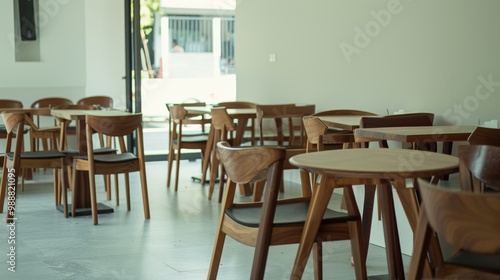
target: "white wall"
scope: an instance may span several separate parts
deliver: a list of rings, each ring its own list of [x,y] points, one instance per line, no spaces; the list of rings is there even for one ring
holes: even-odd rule
[[[75,102],[86,95],[107,94],[124,96],[124,81],[120,79],[124,74],[124,52],[123,1],[117,0],[98,1],[94,0],[39,0],[39,33],[41,60],[37,62],[15,62],[15,55],[16,47],[13,43],[14,29],[14,12],[13,1],[0,1],[0,98],[10,98],[22,100],[26,107],[39,98],[51,96],[64,96]]]
[[[125,81],[123,78],[126,72],[125,65],[124,10],[124,0],[85,0],[85,19],[86,73],[86,82],[85,93],[87,96],[98,95],[107,95],[113,97],[115,108],[126,108],[125,95]]]
[[[422,1],[400,0],[367,1],[363,0],[308,1],[264,0],[237,1],[236,22],[237,99],[266,103],[292,102],[316,104],[318,111],[339,108],[368,110],[379,114],[393,113],[401,108],[408,112],[424,111],[436,113],[436,124],[465,124],[472,125],[492,119],[500,119],[500,27],[500,1],[488,0],[473,1],[461,0]],[[399,202],[396,198],[398,217],[403,253],[412,254],[412,235]],[[381,223],[374,218],[372,232],[371,243],[384,245]],[[276,63],[269,62],[269,54],[276,54]],[[357,197],[361,200],[363,193],[360,188],[356,188]]]
[[[39,0],[39,7],[40,16],[38,21],[41,58],[39,62],[15,62],[15,55],[16,48],[11,39],[14,34],[14,22],[13,1],[2,1],[0,11],[0,66],[0,98],[12,98],[22,100],[25,106],[30,106],[32,102],[39,98],[51,96],[64,96],[75,100],[84,93],[85,79],[85,46],[83,10],[85,2],[76,0],[68,1]]]
[[[500,9],[500,2],[491,0],[471,1],[412,1],[408,0],[358,1],[341,0],[333,1],[314,0],[310,1],[254,0],[250,1],[237,1],[236,22],[237,99],[267,103],[288,102],[315,103],[318,110],[338,108],[356,108],[383,114],[399,110],[435,112],[438,124],[444,122],[441,117],[445,115],[447,123],[458,124],[477,124],[478,120],[499,119],[500,89],[500,18],[497,13]],[[350,44],[359,53],[345,54],[340,46]],[[493,86],[485,87],[479,78],[495,81]],[[276,63],[269,62],[270,53],[276,54]],[[360,29],[368,38],[364,38],[355,29]],[[366,35],[367,27],[373,36]],[[380,15],[378,21],[372,13]],[[382,16],[390,13],[390,18]]]

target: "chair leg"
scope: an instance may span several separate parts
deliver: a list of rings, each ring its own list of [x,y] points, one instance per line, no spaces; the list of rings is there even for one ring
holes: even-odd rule
[[[323,278],[323,268],[322,243],[323,242],[319,241],[314,243],[313,248],[313,254],[314,274],[315,280],[322,280]]]
[[[426,215],[424,211],[420,211],[419,221],[418,226],[414,235],[414,244],[415,244],[409,267],[408,275],[408,279],[416,280],[422,278],[424,271],[425,264],[427,256],[427,249],[429,248],[430,240],[432,235],[432,231],[428,223]]]
[[[148,198],[147,182],[145,166],[143,165],[140,169],[140,177],[142,189],[142,193],[143,203],[144,213],[145,219],[150,219],[149,196]]]
[[[208,199],[211,200],[212,198],[213,193],[216,179],[218,171],[220,164],[218,159],[216,155],[216,153],[215,146],[212,152],[212,158],[210,170],[210,175],[209,190]]]
[[[217,235],[216,238],[213,251],[211,260],[207,279],[216,279],[217,277],[219,267],[225,240],[226,235],[221,229],[219,225],[219,230]]]
[[[351,238],[350,240],[353,259],[355,271],[356,279],[367,279],[366,263],[365,254],[366,249],[363,246],[363,240],[361,222],[359,221],[352,221],[347,223],[348,225]]]
[[[115,193],[116,205],[119,206],[119,179],[118,174],[116,174],[114,175],[115,181],[114,179],[115,183]],[[111,180],[110,183],[108,184],[111,184]]]
[[[253,202],[257,202],[261,201],[262,196],[265,186],[265,181],[261,181],[254,184],[253,188]]]
[[[179,173],[180,168],[181,152],[179,148],[176,153],[176,159],[175,182],[175,191],[179,190],[178,189],[178,185]]]
[[[6,161],[4,161],[4,165],[2,169],[3,169],[1,182],[0,193],[0,213],[3,213],[5,197],[7,188],[7,181],[8,173],[6,165]]]
[[[58,170],[59,169],[53,169],[53,182],[55,201],[55,205],[57,206],[61,204],[61,192],[63,187],[61,186],[60,173]]]
[[[59,189],[62,190],[63,209],[64,217],[67,218],[68,218],[68,212],[67,193],[67,186],[66,182],[67,174],[65,174],[65,170],[66,170],[65,166],[61,166],[63,167],[60,170],[60,171],[56,169],[56,171],[60,176],[60,183],[58,186]]]
[[[367,249],[364,245],[363,232],[359,211],[356,205],[356,202],[352,187],[348,187],[344,188],[344,196],[346,200],[347,210],[350,215],[356,215],[359,219],[352,221],[348,221],[348,226],[351,246],[352,260],[355,270],[356,279],[367,279],[366,262],[366,253]]]
[[[130,195],[129,178],[129,173],[124,173],[125,183],[126,201],[127,205],[127,209],[129,212],[131,208],[130,203]]]
[[[76,181],[77,175],[76,165],[74,164],[73,163],[72,178],[72,184],[73,188],[72,195],[72,217],[75,217],[76,211],[76,204],[75,193],[79,193],[77,189],[79,186]]]
[[[90,169],[88,173],[89,179],[91,204],[92,220],[94,225],[97,225],[98,223],[97,201],[96,195],[95,180],[95,175],[92,171],[91,173],[92,168],[88,168]]]
[[[225,173],[224,166],[221,164],[220,180],[219,185],[220,183],[219,189],[218,202],[221,203],[222,201],[223,194],[224,190],[225,178]]]
[[[172,166],[175,154],[173,148],[170,148],[168,156],[168,163],[167,170],[168,168],[167,174],[168,172],[167,179],[167,187],[171,186],[170,185],[171,179]]]
[[[107,195],[107,200],[111,200],[112,198],[111,190],[110,175],[108,175],[104,174],[103,176],[105,188]]]

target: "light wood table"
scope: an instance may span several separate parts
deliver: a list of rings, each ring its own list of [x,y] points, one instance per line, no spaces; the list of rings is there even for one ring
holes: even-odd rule
[[[416,127],[393,127],[371,128],[358,128],[354,130],[354,136],[365,139],[371,139],[388,140],[404,142],[442,142],[465,141],[476,127],[477,126],[420,126]]]
[[[69,120],[76,120],[76,132],[78,151],[79,155],[87,155],[87,136],[85,126],[85,116],[91,114],[91,115],[112,116],[128,115],[128,112],[117,110],[89,110],[67,109],[54,109],[50,111],[54,117]],[[73,174],[78,177],[75,180],[77,184],[81,184],[82,187],[77,188],[79,192],[73,194],[75,203],[77,210],[77,216],[82,215],[91,215],[91,211],[90,209],[91,205],[89,183],[89,179],[87,174],[83,174],[83,172],[77,172],[80,174]],[[99,202],[98,207],[98,213],[108,213],[113,212],[113,209]],[[70,205],[67,206],[71,209]]]
[[[297,279],[301,278],[313,245],[321,220],[336,184],[347,184],[369,184],[376,185],[380,194],[383,225],[387,256],[387,260],[390,279],[404,279],[405,276],[402,261],[400,245],[393,200],[392,187],[393,183],[397,191],[411,225],[415,226],[418,215],[418,204],[413,188],[406,188],[406,178],[425,178],[458,172],[458,158],[448,155],[436,153],[402,149],[344,149],[303,154],[292,157],[290,163],[297,166],[304,172],[310,172],[322,175],[320,185],[314,190],[301,241],[296,256],[291,279]]]

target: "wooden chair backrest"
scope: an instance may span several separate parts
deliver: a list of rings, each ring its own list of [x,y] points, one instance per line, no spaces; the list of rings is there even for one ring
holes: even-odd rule
[[[137,139],[137,153],[138,157],[144,158],[142,123],[142,113],[132,114],[125,116],[108,116],[86,115],[86,131],[87,135],[92,135],[92,133],[96,132],[103,135],[111,137],[117,137],[119,144],[121,153],[127,152],[125,141],[125,137],[130,135],[135,132]],[[94,146],[92,137],[87,137],[87,149],[90,161],[93,157],[93,148]]]
[[[113,108],[113,100],[111,97],[107,96],[89,96],[78,100],[76,104],[82,105],[86,105],[91,106],[98,105],[102,107],[109,108]]]
[[[48,98],[44,98],[37,100],[31,104],[31,108],[50,108],[59,106],[63,105],[72,104],[74,103],[70,100],[66,98],[58,97],[50,97]],[[35,116],[36,120],[36,122],[39,126],[40,122],[41,116],[51,116],[49,111],[49,113],[45,114],[46,113],[38,114]],[[55,119],[54,120],[54,124],[56,124]]]
[[[500,164],[500,147],[484,145],[462,145],[458,147],[458,151],[461,187],[463,191],[483,192],[486,187],[499,191],[500,191],[500,174],[499,170]]]
[[[141,113],[137,114],[133,114],[120,116],[106,116],[90,115],[86,115],[86,122],[87,126],[97,133],[101,133],[108,136],[125,136],[129,135],[138,129],[142,128],[142,114]]]
[[[217,152],[220,160],[224,167],[228,177],[231,181],[237,184],[244,184],[264,179],[266,178],[261,174],[269,174],[268,177],[273,176],[281,177],[283,162],[286,153],[284,148],[256,147],[242,147],[240,148],[230,147],[227,142],[221,142],[217,144]],[[280,178],[279,177],[276,187],[279,187],[279,182]],[[267,182],[273,182],[271,179]]]
[[[17,134],[24,134],[24,126],[26,114],[17,112],[13,112],[11,113],[2,113],[2,117],[5,127],[7,133],[5,147],[5,153],[14,152],[13,168],[18,171],[20,164],[20,156],[22,151],[23,143],[23,137],[16,137]],[[14,144],[14,151],[12,151],[12,144]],[[15,172],[16,176],[20,173],[19,172]],[[15,143],[13,143],[13,139],[15,139]]]
[[[31,104],[31,108],[46,108],[58,106],[66,104],[72,104],[74,103],[70,100],[66,98],[58,97],[51,97],[49,98],[44,98],[37,100]]]
[[[233,120],[228,114],[225,107],[215,107],[211,109],[212,122],[212,126],[217,130],[223,131],[233,131],[237,128],[236,127],[234,123]]]
[[[167,109],[169,110],[170,116],[169,120],[171,121],[176,120],[180,120],[189,118],[191,119],[195,119],[200,116],[202,120],[206,120],[204,114],[206,113],[201,114],[198,112],[194,114],[187,111],[184,107],[205,107],[207,103],[201,102],[199,103],[194,103],[172,104],[166,104]]]
[[[23,104],[21,101],[15,100],[4,99],[0,99],[0,109],[3,108],[23,108]]]
[[[62,104],[64,105],[60,105],[53,107],[53,109],[70,110],[93,110],[98,109],[91,105],[79,104]]]
[[[469,144],[474,145],[483,145],[500,146],[500,129],[496,128],[476,127],[469,137],[468,140]]]
[[[376,116],[377,114],[370,112],[358,110],[344,109],[337,109],[333,110],[330,110],[318,112],[313,115],[315,116]]]
[[[224,107],[228,108],[229,109],[252,108],[256,108],[256,103],[244,101],[229,101],[227,102],[221,102],[217,104],[217,106]]]
[[[431,227],[438,235],[442,237],[455,248],[482,254],[500,253],[500,225],[499,221],[500,213],[500,194],[478,194],[467,192],[459,192],[442,189],[420,180],[420,193],[422,200],[422,208],[428,220]]]
[[[173,105],[169,107],[170,116],[172,120],[172,121],[177,122],[177,123],[186,118],[187,114],[187,111],[183,106],[179,105]]]
[[[360,127],[365,128],[388,127],[414,126],[433,126],[434,114],[430,113],[412,113],[410,114],[391,115],[380,117],[362,117],[360,121]]]
[[[260,142],[262,146],[264,143],[264,134],[263,119],[274,119],[276,127],[275,126],[278,145],[284,145],[284,132],[287,126],[289,136],[288,145],[290,146],[294,145],[293,141],[294,139],[295,131],[300,131],[300,141],[299,146],[305,146],[305,132],[303,128],[302,118],[305,116],[311,115],[315,113],[315,105],[306,105],[284,104],[279,104],[275,105],[257,105],[256,108],[257,122],[259,126],[260,134]],[[295,128],[294,119],[299,119],[299,126]]]
[[[307,138],[306,152],[311,152],[315,146],[317,151],[321,151],[325,149],[324,146],[326,144],[346,144],[354,142],[354,137],[353,133],[343,133],[345,132],[337,133],[327,133],[329,129],[327,125],[322,122],[318,117],[314,116],[303,116],[303,123]]]
[[[315,145],[321,145],[322,141],[321,142],[323,135],[327,134],[328,128],[319,118],[312,116],[304,116],[302,120],[303,120],[304,127],[306,134],[308,143]]]

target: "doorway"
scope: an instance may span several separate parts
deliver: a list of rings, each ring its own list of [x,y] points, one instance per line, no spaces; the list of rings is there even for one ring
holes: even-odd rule
[[[133,14],[129,25],[131,44],[128,53],[130,60],[129,70],[130,76],[130,99],[131,111],[142,112],[144,116],[144,130],[145,150],[148,160],[165,160],[168,152],[168,111],[165,104],[178,103],[189,101],[198,101],[213,104],[223,101],[231,101],[236,99],[236,79],[234,54],[235,50],[234,33],[234,8],[215,9],[200,6],[198,9],[167,6],[173,1],[146,0],[130,0],[132,8],[130,12],[134,13],[136,5],[145,5],[151,13],[142,13],[140,22],[133,22]],[[162,4],[157,8],[151,8],[151,2],[156,2]],[[206,0],[200,1],[200,5],[206,5]],[[140,30],[136,35],[132,30]],[[144,11],[144,6],[137,6]],[[210,7],[222,7],[216,5]]]

